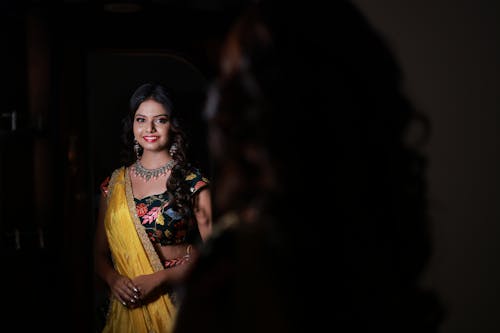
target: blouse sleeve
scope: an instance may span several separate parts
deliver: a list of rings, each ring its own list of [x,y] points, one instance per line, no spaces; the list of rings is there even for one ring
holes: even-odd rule
[[[209,179],[202,175],[199,169],[195,169],[191,170],[186,177],[186,182],[188,183],[191,194],[192,195],[193,195],[203,188],[209,185]]]
[[[106,177],[102,183],[101,182],[100,189],[101,193],[104,197],[108,197],[109,191],[110,176]]]

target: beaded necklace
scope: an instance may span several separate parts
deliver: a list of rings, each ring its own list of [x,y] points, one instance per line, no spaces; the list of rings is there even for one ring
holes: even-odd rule
[[[161,176],[166,174],[167,172],[173,168],[176,163],[173,159],[161,167],[153,169],[148,169],[143,166],[138,159],[134,164],[132,169],[135,175],[145,180],[145,181],[149,181],[151,178],[155,178],[155,179]]]

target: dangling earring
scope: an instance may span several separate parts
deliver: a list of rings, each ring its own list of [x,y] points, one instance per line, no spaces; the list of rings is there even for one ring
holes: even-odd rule
[[[134,144],[133,148],[136,155],[137,160],[140,160],[141,158],[141,151],[142,147],[141,147],[136,139],[134,139]]]
[[[169,154],[171,155],[172,159],[177,152],[178,150],[178,147],[176,143],[173,143],[170,148],[169,150]]]

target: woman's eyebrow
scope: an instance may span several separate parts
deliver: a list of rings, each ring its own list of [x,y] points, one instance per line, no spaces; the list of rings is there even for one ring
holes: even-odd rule
[[[169,117],[169,115],[165,113],[166,114],[160,114],[152,116],[152,118],[154,118],[164,116]],[[147,118],[148,116],[141,114],[138,113],[134,116],[138,117],[137,116],[145,117]]]

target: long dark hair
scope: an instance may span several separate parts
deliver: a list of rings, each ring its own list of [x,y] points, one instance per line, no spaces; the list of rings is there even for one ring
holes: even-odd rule
[[[186,214],[191,214],[190,193],[189,189],[186,185],[185,178],[190,166],[187,159],[187,151],[188,147],[187,136],[182,127],[169,91],[163,86],[157,83],[149,82],[141,85],[135,90],[130,99],[129,104],[129,112],[123,119],[122,141],[124,146],[123,151],[123,164],[129,166],[137,160],[136,152],[134,150],[134,141],[133,126],[135,114],[141,103],[147,100],[153,100],[159,103],[164,107],[168,114],[171,125],[169,133],[169,144],[168,149],[175,144],[176,148],[172,158],[177,162],[172,170],[167,182],[167,190],[174,199],[174,204],[179,212]],[[142,150],[138,153],[142,154]]]
[[[317,303],[315,297],[325,296],[339,312],[327,307],[314,315],[326,318],[344,313],[342,320],[356,327],[373,323],[373,327],[386,327],[403,332],[430,332],[436,329],[439,319],[439,302],[418,283],[431,255],[427,198],[427,159],[419,144],[426,142],[429,128],[426,116],[416,109],[404,92],[402,72],[389,47],[355,7],[345,1],[336,1],[333,9],[310,11],[290,3],[285,15],[281,7],[269,2],[250,8],[238,21],[227,40],[222,71],[212,95],[215,107],[209,102],[206,112],[212,135],[216,136],[213,188],[215,193],[215,215],[222,215],[228,211],[243,211],[250,206],[258,207],[262,222],[273,220],[275,225],[289,241],[290,267],[298,267],[286,277],[291,285],[303,285],[303,291],[291,294],[309,306]],[[416,126],[424,130],[420,140],[410,140],[409,133]],[[303,307],[291,310],[290,318],[311,318],[302,312]]]

